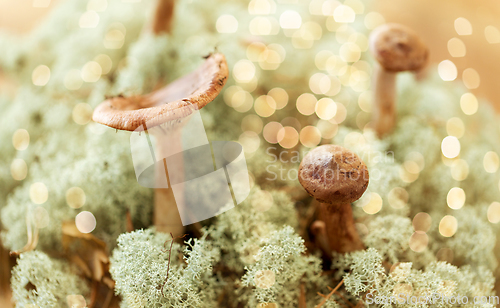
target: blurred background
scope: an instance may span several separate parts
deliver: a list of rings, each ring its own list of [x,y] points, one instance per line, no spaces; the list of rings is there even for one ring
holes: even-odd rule
[[[442,0],[438,1],[428,0],[401,0],[397,1],[387,0],[372,1],[373,8],[384,16],[387,22],[396,22],[408,25],[420,33],[431,48],[431,62],[438,64],[443,62],[441,72],[446,75],[446,79],[456,79],[462,82],[473,93],[491,102],[500,112],[500,2],[496,0]],[[29,33],[60,0],[0,0],[0,29],[11,31],[21,36]]]

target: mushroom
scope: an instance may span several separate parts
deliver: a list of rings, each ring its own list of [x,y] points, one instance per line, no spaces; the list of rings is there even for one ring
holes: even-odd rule
[[[93,117],[94,121],[119,130],[134,131],[143,131],[151,133],[156,138],[156,154],[157,162],[155,166],[155,186],[154,224],[159,232],[172,233],[176,236],[182,234],[184,229],[179,212],[183,205],[182,197],[175,198],[170,183],[182,183],[184,171],[182,155],[176,155],[175,170],[167,170],[166,158],[183,151],[181,135],[183,124],[195,111],[201,109],[216,98],[225,84],[228,76],[228,69],[225,56],[219,53],[208,55],[202,65],[192,72],[149,94],[126,97],[120,96],[107,99],[94,110]],[[205,131],[200,132],[206,138]]]
[[[395,85],[396,73],[403,71],[412,71],[417,72],[423,69],[427,62],[429,53],[426,45],[421,39],[416,32],[405,26],[398,24],[391,23],[379,26],[370,34],[370,49],[378,63],[374,70],[374,98],[373,125],[379,137],[381,137],[392,130],[396,121],[396,109],[395,100],[396,92]]]
[[[351,203],[360,198],[367,188],[369,180],[369,175],[366,165],[356,154],[338,145],[322,145],[309,152],[303,159],[299,167],[299,181],[306,191],[320,203],[318,217],[325,225],[330,250],[342,253],[365,249],[356,230],[352,212]]]

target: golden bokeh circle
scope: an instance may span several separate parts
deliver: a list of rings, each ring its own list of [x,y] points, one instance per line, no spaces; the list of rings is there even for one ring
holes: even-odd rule
[[[409,240],[409,246],[412,251],[417,252],[422,252],[426,250],[428,246],[429,240],[429,239],[428,235],[424,232],[420,231],[415,231],[412,235]]]
[[[445,215],[441,220],[439,226],[439,232],[442,236],[447,237],[452,237],[457,231],[458,227],[458,223],[457,219],[453,216],[449,215]]]
[[[86,196],[84,190],[79,187],[70,187],[66,192],[66,199],[67,205],[71,207],[76,209],[81,207],[85,204],[86,200]]]
[[[285,126],[279,130],[277,136],[278,142],[282,147],[287,149],[295,147],[298,143],[299,139],[299,135],[297,131],[294,127],[289,126]]]
[[[48,190],[45,184],[41,182],[37,182],[30,185],[30,198],[33,203],[38,204],[42,204],[46,202],[48,198]]]
[[[299,138],[301,143],[306,147],[312,148],[313,147],[317,146],[321,141],[322,136],[320,131],[317,127],[313,126],[305,126],[300,132],[300,136]]]
[[[12,137],[12,143],[15,149],[19,151],[23,151],[24,150],[29,146],[30,140],[30,136],[28,131],[24,129],[17,129],[14,133]]]
[[[465,203],[466,197],[465,191],[461,188],[457,187],[452,187],[454,188],[451,188],[447,195],[447,205],[452,209],[453,209],[457,210],[462,208]]]
[[[412,221],[413,227],[415,231],[417,231],[428,232],[431,226],[432,220],[431,216],[427,213],[423,212],[420,212],[415,215]]]
[[[14,180],[20,181],[25,179],[28,173],[28,168],[26,163],[23,159],[19,158],[15,158],[11,164],[11,175]]]
[[[407,206],[409,199],[409,195],[407,191],[403,188],[399,187],[395,187],[389,192],[387,197],[390,206],[396,209],[401,209]]]

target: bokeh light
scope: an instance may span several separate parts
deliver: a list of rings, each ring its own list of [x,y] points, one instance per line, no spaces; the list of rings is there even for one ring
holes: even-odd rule
[[[39,86],[44,86],[49,82],[51,74],[51,72],[48,66],[44,65],[39,65],[33,70],[32,75],[32,81],[34,85]]]
[[[370,194],[369,200],[363,207],[363,211],[368,214],[373,215],[377,213],[382,209],[383,205],[383,200],[379,194],[372,192]]]
[[[261,270],[257,271],[254,277],[254,282],[257,288],[266,289],[268,289],[272,287],[275,283],[275,275],[273,271],[269,270]]]
[[[85,103],[78,103],[73,109],[72,113],[72,117],[75,123],[76,123],[80,125],[84,125],[90,122],[92,118],[92,113],[93,111],[89,104]]]
[[[450,208],[453,209],[457,210],[462,208],[465,203],[466,197],[465,191],[461,188],[457,187],[452,187],[449,191],[447,195],[447,203]]]
[[[276,10],[276,5],[273,0],[251,0],[249,3],[248,8],[248,12],[252,15],[267,15],[275,12]]]
[[[280,15],[279,23],[280,23],[281,28],[286,29],[299,29],[302,23],[302,19],[299,13],[295,11],[291,10],[287,10]]]
[[[386,22],[385,19],[380,13],[376,12],[370,12],[365,15],[364,22],[365,27],[369,30],[373,30],[374,29],[380,25],[384,24]]]
[[[237,31],[238,27],[238,22],[236,18],[232,15],[227,14],[223,15],[222,15],[217,19],[216,24],[216,28],[219,33],[234,33]]]
[[[79,27],[82,28],[96,28],[99,23],[100,18],[98,13],[92,10],[88,10],[81,15],[79,21]]]
[[[492,202],[489,206],[487,211],[487,215],[488,221],[495,224],[500,222],[500,203],[498,202]]]
[[[260,144],[260,139],[257,133],[256,133],[252,131],[245,131],[240,135],[238,140],[239,142],[242,146],[246,154],[247,153],[254,153],[259,148]]]
[[[448,41],[447,47],[449,52],[452,57],[464,57],[466,54],[466,47],[462,40],[458,38],[453,38]]]
[[[443,140],[441,144],[441,148],[443,155],[447,158],[454,158],[458,156],[460,152],[461,148],[459,140],[456,137],[452,136],[448,136],[443,139]]]
[[[399,168],[399,175],[402,181],[406,183],[411,183],[417,180],[419,176],[419,173],[414,173],[408,172],[404,165]]]
[[[472,68],[468,68],[463,71],[462,76],[462,80],[465,86],[469,89],[475,89],[479,87],[480,83],[480,77],[477,71]]]
[[[413,288],[411,284],[407,283],[399,283],[395,285],[393,289],[393,293],[392,293],[395,298],[400,297],[398,296],[403,296],[407,298],[411,296],[413,293]]]
[[[483,159],[483,166],[486,172],[490,173],[494,173],[498,171],[500,161],[499,157],[497,153],[492,151],[488,151],[485,155]]]
[[[98,63],[101,67],[103,76],[104,75],[107,74],[111,71],[113,63],[111,58],[106,54],[100,54],[94,58],[94,61]]]
[[[293,117],[285,117],[280,123],[284,126],[290,126],[294,128],[298,131],[300,131],[302,127],[301,123],[297,118]]]
[[[41,182],[37,182],[32,184],[31,184],[29,193],[31,201],[36,204],[42,204],[46,202],[48,198],[48,190],[45,184]]]
[[[457,231],[458,227],[458,223],[457,219],[453,216],[449,215],[445,215],[441,220],[439,224],[439,232],[442,236],[446,237],[450,237],[454,235]]]
[[[69,90],[78,90],[82,86],[83,82],[81,75],[81,71],[77,69],[73,69],[69,71],[68,71],[65,76],[63,82],[65,87]]]
[[[95,229],[96,225],[96,220],[94,216],[91,212],[85,211],[81,211],[75,218],[75,223],[78,230],[82,233],[89,233],[93,231]]]
[[[345,5],[340,5],[335,8],[335,9],[333,13],[334,20],[339,23],[350,23],[354,22],[355,18],[355,13],[353,9],[349,6]]]
[[[297,98],[296,105],[297,110],[302,114],[307,116],[311,115],[315,112],[317,101],[316,97],[312,94],[308,93],[303,93],[305,94],[302,94]]]
[[[500,43],[500,33],[499,29],[494,26],[493,26],[490,25],[485,28],[484,33],[486,40],[491,44],[496,44]]]
[[[316,126],[320,132],[323,139],[330,139],[334,137],[337,134],[338,130],[338,125],[335,123],[330,122],[332,121],[323,120],[319,119],[316,125]]]
[[[113,23],[109,28],[104,38],[103,43],[106,49],[120,49],[124,45],[126,32],[126,28],[120,23]]]
[[[300,135],[299,137],[301,144],[302,144],[306,147],[312,148],[313,147],[317,146],[321,141],[322,136],[320,131],[317,127],[313,126],[306,126],[300,131]]]
[[[459,35],[465,36],[466,35],[471,35],[472,33],[472,26],[470,22],[470,21],[463,17],[458,17],[454,22],[454,26],[457,33]]]
[[[454,117],[449,119],[446,123],[446,128],[448,135],[453,136],[457,137],[455,138],[460,138],[464,135],[465,131],[465,126],[463,122],[460,118]]]
[[[263,136],[265,140],[269,143],[274,144],[278,143],[278,133],[283,127],[282,123],[276,122],[269,122],[264,126],[263,131]]]
[[[458,74],[457,68],[453,62],[449,60],[444,60],[438,64],[438,73],[442,80],[447,81],[452,81],[456,79]]]
[[[68,307],[75,308],[86,308],[87,306],[87,304],[85,298],[81,295],[77,294],[73,294],[71,295],[67,295],[66,300]]]
[[[279,30],[279,25],[277,20],[273,17],[265,17],[260,16],[253,18],[250,22],[249,26],[249,30],[252,35],[263,35],[261,36],[270,35],[274,35],[278,34]]]
[[[403,165],[407,172],[414,174],[418,174],[419,173],[424,169],[425,165],[425,160],[422,154],[418,152],[414,151],[407,154],[404,161]]]
[[[439,261],[443,261],[447,262],[451,264],[453,261],[454,259],[454,255],[453,251],[449,248],[445,247],[440,249],[439,250],[436,255],[436,259]]]
[[[262,54],[267,50],[267,46],[264,44],[260,42],[253,42],[247,47],[246,51],[246,55],[249,60],[253,62],[258,62],[261,57],[261,53]]]
[[[68,206],[76,209],[81,207],[85,204],[86,200],[86,196],[84,190],[79,187],[70,187],[66,192],[66,201]]]
[[[23,159],[19,158],[17,158],[12,161],[10,171],[11,171],[11,175],[14,180],[20,181],[25,179],[27,175],[28,171],[28,168],[26,163]]]
[[[328,120],[332,119],[335,115],[337,111],[337,105],[332,99],[328,98],[321,98],[317,103],[315,107],[315,111],[317,115],[320,119],[327,120]]]
[[[49,225],[50,219],[48,211],[42,206],[38,206],[34,209],[33,214],[33,218],[35,226],[39,229],[43,229]]]
[[[81,76],[82,80],[86,82],[91,83],[97,82],[100,78],[102,74],[102,69],[98,62],[92,61],[88,61],[83,67],[81,72]]]
[[[388,199],[389,205],[395,209],[401,209],[407,206],[409,199],[409,195],[407,191],[403,188],[399,187],[395,187],[389,192],[387,197]]]
[[[254,64],[251,61],[243,59],[237,62],[234,66],[233,71],[233,75],[236,80],[236,81],[244,83],[250,81],[254,78],[256,71]]]
[[[262,212],[268,211],[272,206],[274,201],[272,194],[270,192],[263,190],[257,190],[252,196],[252,200],[251,204],[257,211]]]
[[[346,62],[349,63],[357,62],[360,59],[361,55],[361,50],[357,44],[348,42],[343,44],[342,44],[339,50],[339,54],[341,59]]]
[[[87,4],[87,10],[91,11],[102,12],[106,10],[108,5],[107,0],[89,0]]]
[[[461,96],[460,102],[460,106],[465,115],[472,115],[476,113],[478,109],[478,101],[475,95],[471,93],[466,93]]]
[[[415,231],[412,235],[409,240],[409,246],[412,251],[417,252],[422,252],[426,250],[428,245],[429,241],[428,235],[424,232],[420,231]]]
[[[51,0],[33,0],[33,2],[32,6],[36,8],[45,8],[50,6]]]
[[[262,133],[263,126],[263,122],[262,120],[259,116],[251,114],[246,116],[242,119],[241,126],[241,127],[243,131],[252,131],[258,134]]]
[[[12,137],[12,143],[14,147],[16,150],[21,151],[25,150],[29,146],[30,140],[30,136],[28,131],[24,129],[17,129],[14,133]]]
[[[284,108],[288,103],[289,97],[287,93],[284,89],[280,88],[273,88],[268,92],[268,96],[272,97],[274,100],[276,104],[276,110],[279,110]]]
[[[412,222],[413,227],[415,231],[419,231],[426,232],[430,229],[432,221],[432,220],[431,216],[427,213],[423,212],[420,212],[415,215]]]
[[[287,149],[292,148],[298,144],[299,139],[299,135],[297,131],[294,127],[289,126],[285,126],[279,130],[277,135],[277,139],[279,143],[282,147]]]
[[[450,168],[451,174],[453,179],[457,181],[461,181],[465,180],[468,176],[469,172],[469,166],[467,162],[465,160],[461,159],[456,159],[451,163]]]

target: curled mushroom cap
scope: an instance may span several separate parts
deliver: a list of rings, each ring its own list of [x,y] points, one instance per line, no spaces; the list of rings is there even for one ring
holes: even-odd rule
[[[415,31],[405,26],[398,24],[390,23],[379,26],[375,29],[370,36],[370,48],[376,59],[385,70],[393,72],[408,71],[418,71],[426,65],[429,53],[428,48]]]
[[[360,198],[368,186],[369,178],[368,169],[362,160],[354,153],[338,145],[324,145],[314,149],[307,154],[302,161],[299,167],[299,181],[308,193],[317,200],[321,202],[333,205],[340,205],[349,204]]]
[[[94,110],[93,121],[121,130],[133,131],[147,123],[147,127],[153,127],[164,123],[182,119],[190,115],[194,110],[202,108],[215,99],[223,87],[228,77],[228,68],[224,54],[216,53],[207,57],[203,64],[194,71],[176,80],[164,87],[149,94],[127,97],[119,96],[107,99]],[[185,108],[193,105],[197,108]]]

